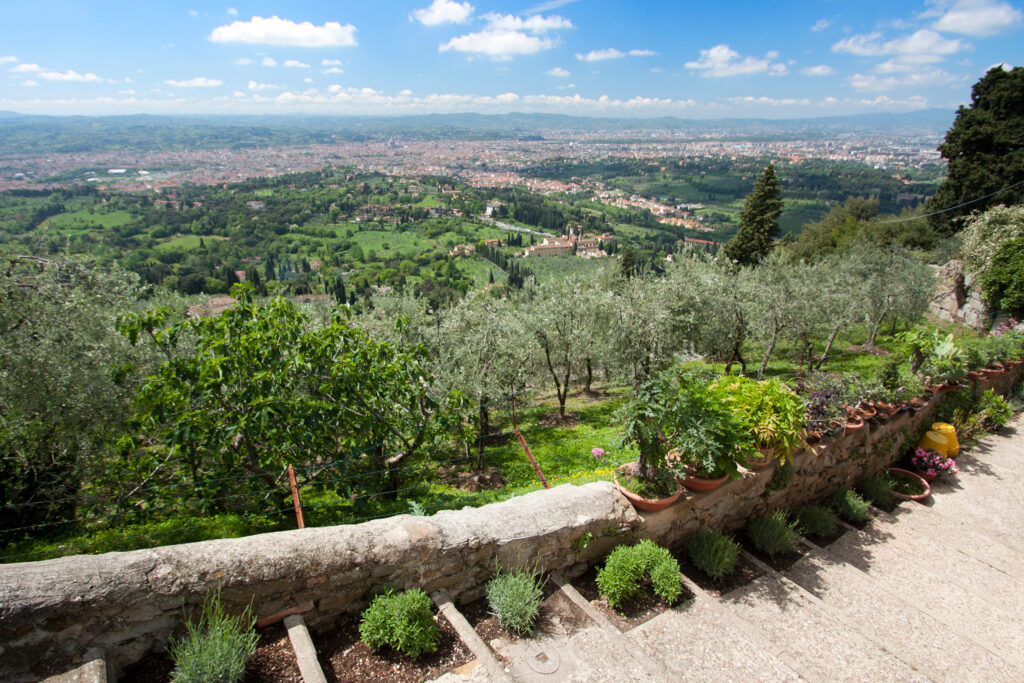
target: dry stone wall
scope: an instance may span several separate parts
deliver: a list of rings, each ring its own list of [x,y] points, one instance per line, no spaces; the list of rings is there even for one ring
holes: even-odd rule
[[[747,520],[779,507],[790,507],[815,500],[893,463],[905,445],[935,420],[936,398],[914,414],[906,413],[796,454],[789,483],[778,491],[767,490],[776,466],[702,494],[689,494],[665,511],[638,514],[609,482],[561,486],[479,508],[440,512],[430,517],[401,516],[354,525],[307,529],[117,553],[0,566],[0,681],[35,680],[40,667],[58,660],[72,661],[90,648],[103,647],[115,672],[162,647],[181,622],[183,608],[194,610],[207,592],[220,587],[227,608],[239,610],[251,602],[262,620],[300,611],[312,628],[329,626],[340,614],[361,609],[375,593],[386,587],[444,589],[464,602],[477,598],[496,567],[536,562],[544,569],[575,577],[617,545],[645,537],[672,546],[703,525],[730,531],[742,527]],[[1005,394],[1019,381],[1024,366],[1002,376],[980,381],[979,389],[993,387]]]

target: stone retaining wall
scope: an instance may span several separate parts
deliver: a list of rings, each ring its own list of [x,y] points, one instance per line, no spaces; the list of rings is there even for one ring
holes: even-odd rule
[[[537,562],[541,567],[575,577],[616,545],[644,537],[672,546],[703,525],[731,531],[771,509],[807,503],[887,466],[901,455],[905,443],[933,421],[937,398],[912,416],[908,413],[796,454],[791,478],[782,490],[766,491],[776,466],[702,494],[690,494],[663,512],[638,514],[608,481],[578,487],[565,485],[479,508],[440,512],[427,518],[405,515],[354,525],[307,529],[133,551],[0,566],[0,679],[7,681],[33,680],[40,667],[59,659],[71,660],[92,647],[104,647],[114,672],[139,660],[149,651],[162,647],[181,620],[183,604],[193,609],[207,592],[220,586],[226,607],[239,610],[251,601],[262,619],[286,612],[301,612],[312,628],[329,626],[339,614],[360,609],[383,587],[444,589],[464,602],[476,598],[495,567]],[[1000,377],[980,381],[980,388],[993,387],[1006,394],[1024,373],[1024,366]]]

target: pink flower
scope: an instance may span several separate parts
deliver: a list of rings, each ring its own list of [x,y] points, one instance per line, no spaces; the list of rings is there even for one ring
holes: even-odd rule
[[[603,457],[605,454],[604,450],[600,448],[592,448],[592,454],[598,462],[603,462]]]

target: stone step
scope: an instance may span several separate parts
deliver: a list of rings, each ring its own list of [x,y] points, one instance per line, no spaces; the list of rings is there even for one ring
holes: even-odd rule
[[[831,614],[799,586],[783,576],[769,570],[767,574],[721,597],[720,603],[732,617],[748,624],[771,643],[772,648],[806,679],[820,681],[927,681],[927,677],[886,650],[880,643],[865,636],[856,627],[861,625],[846,623],[842,615]]]
[[[772,653],[769,647],[748,646],[757,640],[757,634],[747,634],[725,615],[713,598],[699,594],[695,598],[674,609],[668,611],[627,633],[627,638],[653,658],[658,658],[670,673],[667,680],[702,681],[788,681],[799,680],[801,676]]]
[[[845,562],[871,577],[875,582],[899,593],[907,601],[926,606],[929,613],[937,615],[955,631],[970,635],[975,643],[982,644],[1018,668],[1024,669],[1024,654],[1019,646],[1024,630],[1024,624],[1016,616],[992,603],[980,600],[978,595],[947,575],[933,570],[908,553],[897,548],[898,543],[888,534],[877,529],[872,521],[864,530],[851,529],[827,548],[830,555]]]
[[[883,585],[854,567],[831,555],[828,551],[812,546],[811,551],[783,574],[814,596],[831,615],[877,641],[884,643],[887,650],[914,669],[935,680],[962,680],[1015,681],[1024,680],[1024,673],[1001,657],[944,622],[941,615],[917,599],[916,595],[904,592],[899,585]]]
[[[966,534],[959,533],[954,525],[946,524],[936,514],[937,522],[928,525],[904,523],[905,518],[914,517],[918,519],[928,512],[914,512],[914,508],[926,509],[919,504],[907,502],[890,514],[878,510],[872,525],[881,534],[886,536],[887,549],[901,552],[922,567],[946,577],[959,584],[964,592],[977,596],[978,600],[1015,613],[1024,613],[1024,583],[1017,572],[1008,572],[961,549],[959,539]],[[992,553],[986,551],[983,537],[971,546],[974,551],[987,555]],[[986,546],[1003,545],[990,540]]]
[[[971,557],[1015,578],[1024,576],[1024,553],[980,532],[969,523],[957,518],[951,518],[935,510],[930,505],[902,504],[892,514],[900,523],[889,531],[898,537],[899,532],[936,535],[948,546],[958,552]]]

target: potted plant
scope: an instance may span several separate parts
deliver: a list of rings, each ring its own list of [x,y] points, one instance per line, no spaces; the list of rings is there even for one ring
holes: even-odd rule
[[[806,418],[808,429],[822,435],[835,435],[843,430],[845,413],[839,393],[832,389],[825,388],[808,390],[803,396]]]
[[[954,459],[945,456],[934,450],[918,447],[910,457],[910,461],[913,472],[927,481],[931,482],[940,476],[947,474],[957,474],[959,471]]]
[[[935,387],[951,388],[965,379],[967,368],[964,356],[954,341],[953,335],[949,334],[944,338],[939,339],[932,349],[925,363],[921,368],[922,374],[926,376],[928,384]]]
[[[920,502],[926,499],[931,493],[931,489],[927,481],[913,472],[899,468],[891,467],[887,469],[890,487],[894,496],[906,500]]]
[[[664,388],[656,381],[642,387],[632,399],[621,407],[616,416],[623,425],[622,446],[636,446],[638,454],[637,461],[620,466],[613,475],[613,480],[619,490],[637,509],[652,511],[663,509],[677,500],[683,491],[666,464],[666,440],[662,426],[666,407],[664,401]]]
[[[685,371],[678,376],[673,385],[674,390],[664,424],[668,442],[672,449],[670,465],[684,486],[693,490],[708,490],[721,484],[730,476],[738,476],[737,464],[747,466],[749,455],[754,451],[754,438],[747,426],[716,394],[699,376]]]
[[[728,376],[720,378],[708,386],[710,394],[721,402],[744,426],[752,436],[761,456],[749,462],[752,467],[765,467],[774,459],[791,461],[793,453],[803,446],[806,426],[805,407],[803,402],[794,391],[778,380],[757,380],[740,376]]]

